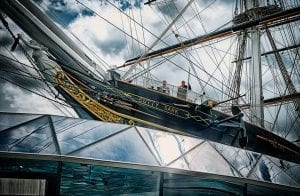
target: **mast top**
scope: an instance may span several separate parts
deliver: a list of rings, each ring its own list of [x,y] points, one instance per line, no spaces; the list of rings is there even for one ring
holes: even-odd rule
[[[282,11],[282,8],[277,5],[269,5],[265,6],[259,7],[254,7],[243,12],[237,15],[233,18],[233,22],[235,25],[240,24],[245,22],[249,22],[249,21],[258,19],[263,18],[269,15]]]

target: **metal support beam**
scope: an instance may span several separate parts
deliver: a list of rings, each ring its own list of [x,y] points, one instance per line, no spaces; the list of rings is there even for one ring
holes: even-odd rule
[[[59,144],[55,130],[55,127],[54,127],[52,119],[50,115],[48,115],[49,127],[50,127],[53,140],[56,150],[58,154],[61,154],[60,146]]]
[[[256,27],[252,29],[251,33],[252,49],[251,47],[252,53],[252,60],[250,68],[250,82],[251,86],[250,93],[250,97],[251,122],[255,124],[263,127],[264,125],[264,117],[263,104],[262,83],[261,59],[260,42],[260,30]]]

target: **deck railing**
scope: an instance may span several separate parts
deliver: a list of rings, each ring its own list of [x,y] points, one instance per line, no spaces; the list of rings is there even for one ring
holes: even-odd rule
[[[144,77],[140,77],[131,82],[136,85],[142,86],[145,88],[150,88],[154,90],[158,90],[159,92],[159,87],[163,86],[162,85],[162,82],[154,79]],[[198,93],[191,90],[187,90],[187,95],[185,100],[193,103],[200,104],[209,99],[214,99],[206,95]],[[228,114],[231,114],[231,102],[228,102],[214,107],[214,109]],[[167,84],[167,88],[168,87],[170,92],[169,95],[174,97],[178,97],[177,95],[179,87],[175,86],[176,85]],[[276,134],[276,130],[272,131],[273,123],[269,122],[270,121],[263,120],[264,122],[264,128],[270,131],[271,132],[275,132]],[[245,119],[246,121],[251,122],[251,121],[248,115],[246,113]]]
[[[147,88],[159,91],[159,89],[162,85],[162,82],[157,80],[147,78],[143,77],[139,77],[132,82],[137,85],[142,86],[145,88]],[[198,104],[204,103],[202,102],[208,99],[208,97],[207,96],[187,89],[186,95],[186,99],[182,98],[181,99]],[[168,84],[166,85],[169,89],[169,95],[174,97],[178,97],[178,89],[180,88],[174,85]]]

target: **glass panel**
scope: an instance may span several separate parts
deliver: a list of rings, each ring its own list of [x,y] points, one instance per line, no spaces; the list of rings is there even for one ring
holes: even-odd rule
[[[79,193],[86,195],[154,195],[158,195],[159,185],[159,180],[160,176],[158,172],[137,170],[129,169],[108,167],[91,165],[72,163],[63,163],[61,183],[61,188],[60,193],[63,195],[76,195]]]
[[[107,160],[127,162],[154,165],[158,165],[154,157],[151,153],[148,148],[140,137],[134,127],[130,129],[125,131],[92,145],[72,154],[77,156]]]
[[[282,170],[288,175],[292,178],[299,184],[300,184],[300,165],[295,163],[289,162],[283,160],[268,156],[265,156],[269,159],[278,167]]]
[[[46,153],[50,154],[52,153],[56,153],[56,149],[53,143],[51,129],[49,125],[48,118],[47,116],[41,118],[31,122],[27,123],[24,125],[11,130],[5,130],[0,133],[0,149],[4,151],[26,152],[37,153]]]
[[[223,155],[223,156],[232,166],[236,168],[237,172],[238,170],[242,176],[246,177],[251,169],[255,164],[256,163],[259,156],[259,155],[260,154],[233,147],[229,146],[220,144],[211,142],[211,143],[219,153]]]
[[[69,129],[75,126],[81,126],[79,125],[86,122],[89,121],[85,119],[73,118],[57,116],[51,116],[52,121],[55,128],[55,130],[57,133],[64,132],[64,131]]]
[[[53,120],[54,127],[57,134],[57,137],[62,154],[67,154],[75,150],[90,144],[117,132],[130,126],[127,125],[116,124],[90,120],[75,119],[62,117],[54,117]]]
[[[250,176],[250,178],[258,180],[261,180],[279,184],[282,184],[291,186],[295,186],[300,187],[299,185],[300,184],[296,182],[288,175],[271,161],[267,158],[263,156],[261,160],[259,162],[257,166],[253,172]]]
[[[165,174],[164,177],[163,195],[243,195],[244,185],[243,183],[233,183],[227,180],[222,181],[210,178],[193,177],[193,176],[173,174]]]
[[[294,188],[288,189],[290,190],[285,190],[277,189],[274,187],[271,188],[267,187],[255,185],[249,184],[247,186],[247,194],[245,195],[251,195],[264,196],[268,195],[273,196],[285,196],[283,195],[293,196],[291,195],[295,196],[299,195],[299,190],[295,190]]]
[[[146,141],[151,150],[155,155],[160,162],[161,165],[168,165],[169,163],[188,151],[192,148],[201,143],[203,140],[170,133],[139,127],[137,127],[145,141]]]
[[[207,142],[204,142],[206,143],[200,145],[200,146],[193,150],[183,157],[179,159],[170,165],[170,167],[172,167],[180,169],[186,169],[194,171],[198,171],[202,172],[220,174],[220,175],[239,176],[235,169],[229,165],[221,155]]]
[[[41,116],[41,115],[22,114],[20,114],[4,113],[0,113],[0,132],[6,129],[17,125],[31,120],[37,118]]]

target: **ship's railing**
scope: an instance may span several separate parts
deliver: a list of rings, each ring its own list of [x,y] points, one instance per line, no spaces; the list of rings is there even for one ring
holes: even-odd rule
[[[291,0],[280,1],[258,0],[258,2],[257,2],[260,8],[264,7],[268,8],[269,7],[277,7],[283,10],[285,10],[297,7],[300,5],[299,1]],[[242,9],[243,10],[239,10],[240,13],[246,11],[245,8],[248,10],[255,8],[255,6],[252,1],[245,1],[245,4]],[[240,9],[242,8],[237,8]]]
[[[171,96],[180,98],[193,103],[200,104],[204,101],[210,98],[207,97],[207,96],[187,89],[186,94],[186,98],[181,98],[183,97],[178,96],[178,89],[180,88],[174,85],[168,84],[166,85],[169,89],[169,95]],[[140,77],[131,82],[137,85],[145,87],[143,88],[148,88],[154,90],[160,91],[160,89],[162,86],[162,82],[157,80],[144,77]]]
[[[162,82],[157,80],[144,77],[140,77],[131,82],[136,85],[142,86],[145,88],[147,88],[159,91],[159,87],[163,86],[162,85]],[[198,104],[200,104],[209,99],[213,99],[205,95],[193,91],[191,90],[187,90],[187,95],[185,100]],[[231,108],[232,102],[227,102],[229,103],[224,103],[214,107],[214,109],[228,114],[231,114]],[[167,84],[167,88],[168,87],[170,91],[169,95],[175,97],[177,97],[178,89],[180,87],[174,86],[176,85]],[[262,120],[264,121],[264,128],[269,131],[271,132],[275,132],[277,131],[272,131],[273,125],[274,124],[266,120]],[[245,121],[251,122],[250,116],[246,114],[245,119]]]

